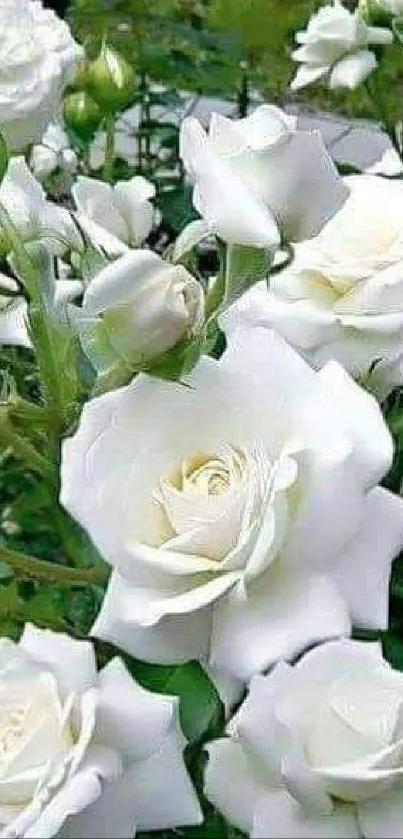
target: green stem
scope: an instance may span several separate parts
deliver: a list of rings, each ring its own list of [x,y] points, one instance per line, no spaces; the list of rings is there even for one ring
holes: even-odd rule
[[[4,411],[0,411],[0,443],[7,447],[10,447],[15,454],[22,459],[28,468],[42,476],[46,480],[53,485],[57,485],[57,476],[53,466],[42,454],[41,455],[29,441],[19,435],[11,426]]]
[[[249,99],[249,88],[248,69],[248,65],[246,61],[242,61],[240,66],[241,68],[241,83],[240,88],[238,92],[238,117],[242,118],[246,117],[248,113]]]
[[[108,182],[113,181],[113,176],[115,157],[115,114],[112,113],[107,115],[105,119],[105,130],[106,140],[105,157],[103,171],[103,179]]]
[[[390,119],[387,107],[384,101],[381,86],[374,81],[374,78],[369,78],[365,83],[365,87],[375,113],[383,128],[389,137],[392,145],[402,162],[403,162],[403,150],[399,141],[395,125]]]
[[[14,551],[0,544],[0,561],[4,562],[13,572],[16,577],[26,580],[32,580],[72,587],[93,584],[101,585],[107,582],[108,574],[106,566],[93,568],[72,568],[63,566]]]

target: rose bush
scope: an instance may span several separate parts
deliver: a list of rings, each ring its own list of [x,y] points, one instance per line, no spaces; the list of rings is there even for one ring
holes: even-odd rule
[[[180,152],[184,165],[194,186],[193,201],[195,208],[207,223],[210,230],[231,244],[274,249],[283,241],[297,241],[315,236],[328,219],[340,208],[348,194],[348,189],[338,175],[319,133],[298,130],[296,118],[273,106],[263,104],[245,119],[231,120],[216,113],[212,114],[208,135],[196,119],[189,117],[181,125]]]
[[[45,9],[39,0],[3,0],[0,10],[0,26],[2,34],[0,49],[0,130],[12,150],[19,151],[40,140],[48,124],[56,117],[60,104],[61,94],[66,77],[83,51],[72,37],[68,26],[49,9]]]
[[[114,570],[93,633],[148,661],[173,663],[197,658],[232,678],[244,680],[282,657],[291,657],[318,640],[350,632],[351,624],[381,628],[387,626],[389,564],[403,542],[403,501],[376,486],[391,462],[392,442],[375,400],[358,387],[335,362],[316,373],[279,337],[263,329],[240,329],[221,361],[203,358],[184,384],[160,381],[141,375],[128,386],[86,403],[76,434],[64,442],[61,472],[61,503],[81,523]]]
[[[338,0],[333,0],[333,4],[321,7],[317,13],[312,16],[305,31],[297,33],[296,39],[300,46],[293,52],[292,58],[301,65],[291,83],[291,89],[297,90],[325,76],[329,76],[329,87],[334,88],[341,87],[354,88],[364,81],[377,66],[377,59],[374,51],[368,48],[370,46],[385,45],[393,43],[393,33],[387,28],[367,25],[358,10],[351,12]]]
[[[383,659],[380,644],[344,640],[325,644],[307,653],[293,668],[281,661],[268,676],[257,676],[252,680],[248,696],[228,727],[229,737],[210,743],[205,790],[208,797],[229,821],[256,839],[310,839],[315,837],[385,839],[403,836],[403,750],[402,725],[403,677]]]
[[[156,212],[150,200],[155,196],[155,186],[140,175],[125,181],[118,181],[113,185],[88,177],[78,176],[72,188],[72,193],[77,209],[77,219],[92,241],[111,255],[120,255],[126,252],[129,247],[138,247],[147,237],[151,230],[156,216]]]
[[[368,384],[382,397],[395,385],[403,382],[403,316],[402,312],[403,290],[403,182],[367,175],[346,177],[351,194],[340,211],[323,229],[316,239],[295,246],[295,261],[289,268],[271,279],[269,283],[260,283],[252,288],[222,320],[230,333],[232,319],[235,323],[244,318],[251,323],[276,329],[317,368],[330,359],[337,359],[354,377],[368,377]]]
[[[201,284],[181,265],[171,265],[149,250],[128,250],[128,252],[102,269],[91,281],[84,293],[81,307],[71,307],[70,314],[77,327],[83,349],[96,369],[102,371],[120,362],[129,370],[142,367],[153,358],[160,355],[173,347],[182,339],[196,335],[203,323],[204,295]]]
[[[185,741],[179,727],[177,699],[148,692],[135,682],[119,658],[114,658],[97,674],[94,651],[91,643],[76,641],[69,637],[27,625],[18,644],[4,638],[0,640],[0,822],[3,837],[83,837],[132,836],[137,829],[156,829],[196,823],[201,820],[201,811],[181,757]]]

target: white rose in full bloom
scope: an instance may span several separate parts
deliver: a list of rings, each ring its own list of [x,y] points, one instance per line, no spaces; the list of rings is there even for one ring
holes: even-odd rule
[[[6,173],[0,185],[0,202],[7,212],[22,238],[26,241],[43,240],[53,254],[60,255],[70,249],[82,250],[83,244],[82,239],[68,211],[48,200],[42,187],[31,172],[22,156],[17,156],[10,159]],[[0,226],[0,252],[2,249],[2,235]]]
[[[394,839],[403,835],[403,741],[402,736],[403,674],[392,669],[383,658],[380,644],[344,640],[324,644],[309,652],[292,667],[281,661],[268,676],[257,676],[252,680],[247,698],[228,726],[229,737],[210,743],[205,790],[207,796],[229,821],[255,839]]]
[[[201,284],[181,265],[172,265],[151,251],[134,249],[129,251],[101,270],[91,281],[84,293],[81,307],[71,307],[71,317],[76,324],[84,351],[97,370],[104,370],[120,360],[130,369],[141,366],[175,346],[181,340],[196,335],[204,321],[204,293]]]
[[[126,181],[119,181],[112,185],[89,177],[79,176],[72,188],[72,193],[77,209],[77,219],[92,241],[111,255],[120,255],[126,252],[129,247],[139,247],[151,231],[156,213],[150,199],[155,196],[155,186],[141,176],[136,176]]]
[[[339,176],[318,132],[297,130],[297,120],[274,106],[262,105],[246,118],[233,121],[213,112],[208,135],[195,118],[186,118],[181,125],[180,153],[189,177],[194,184],[193,203],[211,231],[230,244],[276,249],[281,240],[297,241],[315,236],[328,219],[340,208],[348,194],[347,188]]]
[[[0,130],[12,150],[18,151],[40,140],[48,124],[56,116],[60,103],[61,93],[66,76],[81,54],[81,49],[74,40],[66,23],[59,19],[52,10],[44,8],[39,0],[2,0],[0,8]]]
[[[31,153],[30,164],[32,170],[35,177],[42,180],[51,174],[57,169],[70,173],[76,171],[78,160],[74,150],[70,148],[70,144],[69,139],[66,133],[58,123],[51,123],[47,128],[45,133],[42,138],[40,144],[34,146]]]
[[[178,662],[196,658],[228,677],[247,681],[253,672],[266,668],[281,657],[291,657],[318,640],[349,633],[352,624],[386,628],[390,562],[403,543],[403,500],[375,486],[391,464],[392,443],[376,401],[357,386],[335,362],[317,374],[277,334],[256,328],[240,330],[221,360],[203,358],[183,384],[163,381],[142,374],[128,386],[86,403],[76,434],[64,442],[61,472],[61,502],[83,526],[114,569],[93,633],[122,647],[140,658],[156,662]]]
[[[293,59],[301,65],[298,70],[291,84],[293,90],[299,89],[325,76],[329,77],[330,88],[345,87],[352,89],[362,83],[377,66],[377,59],[373,51],[367,48],[371,45],[386,45],[393,42],[393,34],[388,28],[369,26],[365,23],[358,10],[353,13],[346,9],[339,0],[334,0],[333,4],[321,7],[318,12],[311,17],[306,30],[297,33],[296,40],[300,45],[292,54]]]
[[[201,822],[201,812],[182,758],[185,741],[178,723],[178,699],[150,693],[134,681],[119,658],[114,658],[98,673],[91,643],[72,640],[69,636],[38,629],[27,624],[18,644],[4,638],[0,640],[0,825],[2,837],[29,839],[58,836],[67,839],[91,837],[132,837],[137,830],[162,829]]]
[[[350,197],[339,212],[324,228],[316,239],[296,246],[296,258],[289,268],[270,279],[269,292],[266,283],[258,283],[240,299],[223,319],[223,324],[230,334],[233,323],[244,320],[257,325],[276,329],[317,368],[332,358],[337,360],[355,377],[368,377],[368,385],[383,397],[393,385],[403,382],[403,182],[369,175],[346,177],[350,190]]]

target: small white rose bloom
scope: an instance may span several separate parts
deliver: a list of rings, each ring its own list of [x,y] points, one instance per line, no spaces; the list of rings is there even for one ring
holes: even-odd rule
[[[276,249],[282,240],[297,241],[315,236],[324,224],[341,206],[349,192],[339,176],[318,132],[300,131],[297,127],[297,120],[274,106],[262,105],[246,118],[234,121],[213,112],[208,135],[195,118],[186,118],[181,125],[180,153],[189,177],[194,184],[193,203],[211,231],[230,244]]]
[[[26,241],[33,241],[40,240],[45,241],[50,251],[55,255],[62,255],[66,250],[73,249],[81,250],[83,246],[82,239],[70,214],[67,210],[48,200],[42,187],[31,172],[22,156],[17,156],[10,159],[6,173],[0,185],[0,202],[7,212],[22,238]]]
[[[12,151],[19,151],[31,144],[39,141],[47,126],[56,116],[60,105],[61,94],[66,77],[83,51],[72,37],[68,25],[57,17],[52,10],[44,8],[39,0],[2,0],[0,7],[0,130]]]
[[[37,179],[42,180],[51,174],[57,169],[71,173],[75,171],[77,167],[77,157],[73,149],[70,148],[69,140],[64,130],[56,123],[51,123],[48,127],[39,144],[34,146],[31,153],[30,165],[34,175]]]
[[[403,741],[402,736],[403,674],[392,669],[383,658],[380,644],[344,640],[324,644],[309,652],[292,667],[281,661],[268,676],[256,676],[251,683],[248,696],[228,726],[228,736],[208,745],[209,758],[205,778],[205,791],[209,799],[224,815],[227,820],[255,839],[319,839],[382,839],[402,836],[403,812]]]
[[[295,259],[289,268],[269,280],[269,291],[265,283],[259,283],[246,293],[222,319],[223,326],[229,333],[241,321],[276,329],[318,369],[331,358],[337,360],[355,377],[369,377],[367,384],[383,398],[394,385],[403,383],[403,182],[370,175],[346,177],[350,190],[350,197],[339,212],[324,228],[316,239],[295,246]]]
[[[119,181],[113,185],[89,177],[79,176],[71,189],[77,210],[77,219],[94,244],[101,247],[111,256],[121,255],[127,251],[129,247],[139,247],[149,234],[156,216],[156,212],[150,200],[155,196],[155,186],[141,176],[136,176],[126,181]]]
[[[114,658],[98,673],[92,644],[74,640],[68,636],[38,629],[28,623],[18,644],[4,638],[0,639],[0,828],[2,837],[29,839],[58,836],[67,839],[111,836],[125,839],[134,835],[136,830],[161,829],[201,822],[201,812],[182,758],[185,741],[178,723],[178,699],[150,693],[134,681],[119,658]]]
[[[306,30],[297,33],[296,39],[300,46],[293,52],[292,57],[300,66],[291,84],[291,89],[297,90],[328,75],[330,88],[345,87],[353,89],[363,82],[377,66],[377,60],[373,51],[367,48],[371,45],[386,45],[393,42],[393,34],[388,28],[369,26],[363,21],[358,9],[354,13],[346,9],[339,0],[334,0],[333,4],[325,5],[311,17]]]
[[[133,249],[105,267],[91,280],[84,293],[81,307],[70,307],[71,318],[76,323],[83,349],[97,370],[106,369],[119,360],[124,362],[130,370],[133,366],[140,366],[175,346],[181,339],[195,335],[202,326],[204,317],[204,294],[202,286],[183,266],[169,264],[152,251]]]
[[[354,383],[335,362],[317,374],[279,336],[264,329],[240,329],[220,361],[202,358],[184,385],[140,375],[128,386],[86,403],[76,434],[64,442],[61,472],[61,503],[81,523],[114,570],[92,634],[113,642],[142,659],[158,662],[178,662],[196,658],[228,677],[247,681],[254,672],[266,668],[282,657],[291,658],[315,641],[349,633],[351,626],[387,627],[389,565],[403,543],[403,501],[376,485],[391,464],[392,442],[376,401]]]

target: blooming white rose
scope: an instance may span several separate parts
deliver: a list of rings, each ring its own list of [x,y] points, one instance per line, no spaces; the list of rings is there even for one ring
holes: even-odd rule
[[[348,195],[348,190],[339,176],[318,132],[298,131],[296,118],[288,115],[274,106],[262,105],[255,110],[251,116],[238,120],[231,120],[216,113],[212,114],[208,136],[195,118],[186,118],[181,125],[180,153],[186,169],[194,185],[193,200],[196,209],[207,223],[210,229],[228,243],[274,249],[279,245],[281,239],[297,241],[315,236],[324,224],[340,207]]]
[[[25,241],[40,240],[45,241],[50,251],[54,254],[61,254],[70,248],[79,250],[83,247],[82,239],[68,211],[47,199],[44,190],[30,171],[23,157],[19,156],[10,159],[6,173],[0,185],[0,202],[6,210],[20,235]],[[0,227],[0,251],[2,233]]]
[[[151,359],[170,349],[182,339],[196,334],[202,325],[204,309],[204,294],[201,284],[182,266],[164,262],[156,253],[146,250],[131,250],[101,270],[91,281],[84,293],[81,307],[70,307],[71,317],[75,321],[83,348],[96,369],[103,370],[118,361],[122,362],[130,369],[137,366],[142,366]]]
[[[281,661],[268,676],[257,676],[252,680],[248,696],[228,727],[229,738],[218,740],[208,746],[209,760],[206,772],[206,795],[229,821],[256,839],[316,839],[321,836],[330,839],[390,839],[403,836],[403,741],[402,736],[403,674],[392,669],[383,658],[380,644],[342,640],[324,644],[309,652],[293,668]]]
[[[81,50],[72,37],[68,26],[49,9],[44,9],[40,0],[2,0],[0,11],[0,28],[2,35],[0,45],[0,130],[12,150],[21,150],[30,144],[39,141],[48,123],[56,116],[60,103],[61,92],[66,75],[81,54]]]
[[[316,239],[296,246],[296,258],[290,267],[270,280],[269,292],[265,283],[256,284],[223,318],[223,326],[231,333],[232,324],[244,319],[251,323],[276,329],[317,368],[331,358],[338,360],[355,378],[369,375],[368,384],[383,397],[392,386],[403,382],[403,182],[369,175],[346,177],[350,190],[350,197],[339,212],[324,228]]]
[[[243,680],[282,657],[292,657],[314,641],[350,632],[352,621],[360,626],[386,627],[390,562],[403,542],[403,501],[375,485],[391,463],[392,443],[377,403],[334,362],[317,374],[278,336],[263,329],[241,330],[220,361],[203,358],[183,385],[141,375],[127,387],[90,401],[84,408],[77,433],[64,443],[61,472],[61,502],[84,527],[114,569],[93,634],[112,641],[142,659],[158,662],[177,662],[196,657],[227,676]]]
[[[377,66],[377,60],[373,50],[367,49],[369,45],[385,45],[393,42],[393,34],[388,28],[367,26],[357,9],[354,13],[346,9],[339,0],[334,0],[333,4],[321,7],[318,12],[311,17],[306,30],[297,33],[296,39],[300,46],[292,54],[293,59],[301,64],[291,84],[293,90],[299,89],[325,76],[329,76],[329,84],[330,88],[345,87],[352,89],[361,84]]]
[[[77,219],[94,244],[101,246],[109,255],[119,255],[127,251],[128,247],[138,247],[147,237],[152,227],[156,212],[150,200],[155,194],[155,186],[141,176],[136,176],[126,181],[119,181],[113,185],[89,177],[79,176],[72,188],[72,193],[77,209]]]
[[[34,146],[31,153],[30,165],[35,177],[42,180],[51,174],[57,169],[67,172],[74,172],[77,167],[77,157],[73,149],[71,149],[68,137],[64,130],[56,123],[51,123],[48,127],[39,144]]]
[[[185,742],[178,723],[178,699],[150,693],[135,682],[119,658],[114,658],[98,673],[92,644],[27,625],[18,645],[3,637],[0,642],[0,824],[2,837],[27,839],[56,836],[66,839],[113,836],[125,839],[134,835],[136,829],[160,829],[201,822],[201,811],[183,762],[182,753]]]

